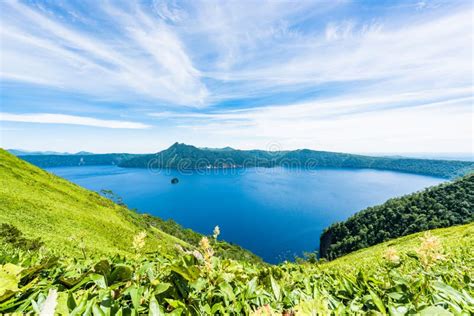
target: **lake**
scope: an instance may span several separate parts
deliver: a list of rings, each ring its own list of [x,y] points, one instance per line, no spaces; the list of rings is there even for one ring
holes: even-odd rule
[[[307,170],[280,168],[259,168],[210,170],[206,172],[188,172],[184,174],[175,170],[165,170],[152,172],[146,169],[131,169],[112,166],[83,166],[73,167],[48,168],[48,170],[81,186],[96,191],[108,189],[119,195],[130,208],[166,219],[171,218],[183,226],[208,235],[212,234],[214,226],[219,225],[221,229],[220,238],[240,245],[254,252],[268,262],[273,263],[294,259],[295,255],[301,256],[303,252],[317,250],[319,246],[319,237],[323,229],[334,222],[344,220],[356,212],[366,207],[379,204],[390,198],[417,191],[429,186],[435,185],[446,180],[433,177],[395,172],[364,169],[327,169]],[[178,184],[169,183],[174,176],[180,180]]]

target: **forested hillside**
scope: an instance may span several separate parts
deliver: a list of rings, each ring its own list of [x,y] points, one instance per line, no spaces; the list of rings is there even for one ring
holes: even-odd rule
[[[421,174],[447,178],[463,175],[474,169],[474,162],[439,160],[396,158],[374,157],[341,153],[309,150],[307,149],[291,151],[272,152],[259,150],[236,150],[231,148],[219,149],[202,149],[189,145],[176,143],[169,148],[156,154],[143,155],[124,160],[118,164],[122,167],[145,168],[205,169],[210,168],[256,167],[268,167],[281,166],[297,168],[315,168],[319,167],[340,168],[366,168],[397,171]]]
[[[474,221],[474,173],[451,182],[443,184],[415,193],[403,197],[391,199],[381,205],[368,208],[354,215],[344,222],[333,224],[322,233],[320,241],[320,255],[325,258],[333,259],[356,250],[370,246],[391,239],[421,231],[441,227],[447,227]]]
[[[275,152],[260,150],[239,150],[228,147],[220,149],[212,148],[200,148],[190,145],[176,143],[167,149],[155,154],[127,154],[123,153],[113,154],[72,154],[50,155],[46,154],[38,155],[20,155],[21,158],[33,164],[43,168],[99,165],[117,165],[121,167],[136,168],[141,168],[201,169],[224,168],[269,167],[281,166],[293,168],[303,168],[310,169],[319,167],[338,168],[366,168],[414,173],[446,178],[451,178],[463,175],[474,169],[474,162],[470,161],[415,159],[396,157],[391,158],[385,157],[375,157],[342,153],[308,150],[281,151]]]
[[[20,158],[42,168],[55,167],[89,166],[94,165],[117,165],[126,160],[138,156],[133,154],[112,153],[110,154],[89,154],[55,155],[20,155]]]

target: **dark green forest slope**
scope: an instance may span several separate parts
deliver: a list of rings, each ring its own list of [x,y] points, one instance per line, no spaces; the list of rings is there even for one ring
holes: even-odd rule
[[[391,239],[421,231],[442,227],[447,227],[474,221],[474,174],[470,174],[452,182],[446,183],[415,193],[403,197],[391,199],[381,205],[368,208],[354,215],[344,222],[333,224],[322,233],[320,240],[320,255],[326,258],[333,259],[356,250],[377,244]]]
[[[189,145],[176,143],[169,148],[156,154],[143,155],[124,160],[118,164],[122,167],[146,168],[204,169],[209,168],[254,167],[270,167],[279,166],[299,168],[315,168],[319,167],[340,168],[366,168],[397,171],[421,174],[447,178],[463,175],[474,169],[474,162],[458,161],[398,158],[375,157],[333,152],[317,151],[305,149],[292,151],[273,152],[258,150],[237,150],[229,148],[223,149],[202,149]]]
[[[117,165],[126,160],[137,156],[139,155],[120,153],[113,153],[109,154],[83,154],[61,155],[20,155],[20,158],[42,168],[55,167],[89,166],[94,165]]]

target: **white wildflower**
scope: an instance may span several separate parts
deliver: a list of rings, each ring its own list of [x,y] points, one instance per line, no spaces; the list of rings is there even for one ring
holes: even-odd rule
[[[213,235],[214,239],[218,239],[217,238],[220,234],[220,230],[219,226],[215,226],[214,230],[213,231]]]
[[[50,289],[49,293],[45,301],[42,306],[40,314],[40,316],[51,316],[55,314],[55,311],[57,303],[57,298],[58,294],[56,289]]]

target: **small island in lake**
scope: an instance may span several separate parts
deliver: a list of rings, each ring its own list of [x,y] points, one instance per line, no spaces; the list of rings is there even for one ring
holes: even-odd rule
[[[178,178],[174,178],[172,179],[171,180],[171,184],[175,184],[179,183],[179,179]]]

